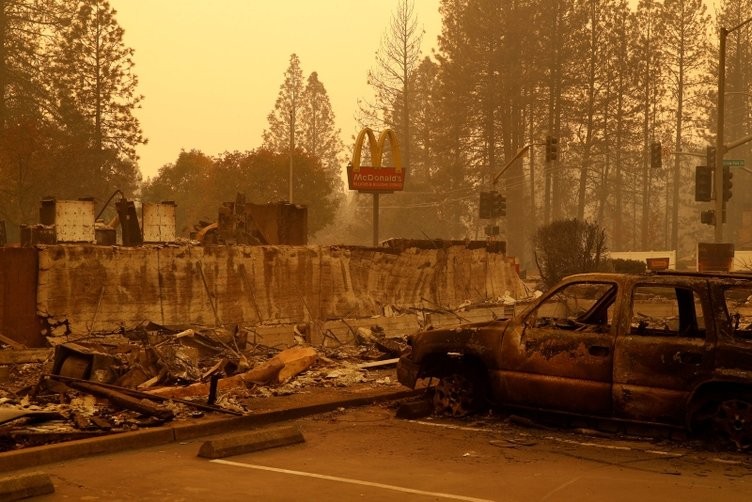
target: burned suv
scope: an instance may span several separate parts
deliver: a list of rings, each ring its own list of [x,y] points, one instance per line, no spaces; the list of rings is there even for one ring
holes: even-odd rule
[[[740,449],[752,448],[752,276],[691,273],[659,273],[642,275],[612,274],[581,274],[568,277],[513,318],[420,332],[409,339],[410,347],[398,362],[399,382],[414,389],[418,378],[437,378],[433,400],[437,412],[459,416],[475,410],[480,404],[490,403],[641,422],[659,423],[708,432]]]

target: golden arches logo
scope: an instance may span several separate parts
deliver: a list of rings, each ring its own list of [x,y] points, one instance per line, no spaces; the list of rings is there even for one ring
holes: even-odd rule
[[[348,180],[350,189],[371,192],[387,192],[404,190],[404,172],[402,164],[397,136],[390,128],[382,131],[377,140],[375,133],[369,128],[364,128],[358,135],[355,142],[352,161],[348,167]],[[372,166],[361,166],[361,160],[363,145],[367,138]],[[384,149],[387,139],[389,142],[392,166],[382,166]]]
[[[360,168],[360,162],[363,144],[366,137],[368,140],[369,148],[371,156],[372,167],[381,167],[384,146],[386,139],[389,139],[392,161],[396,170],[402,170],[401,159],[398,141],[396,134],[390,129],[384,129],[377,140],[373,131],[369,128],[364,128],[357,136],[354,149],[352,162],[353,170],[358,171]]]

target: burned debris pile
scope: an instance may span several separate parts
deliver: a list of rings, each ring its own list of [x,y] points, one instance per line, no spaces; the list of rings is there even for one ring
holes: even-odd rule
[[[389,338],[379,326],[353,328],[355,344],[343,342],[330,330],[326,343],[315,348],[305,341],[306,326],[293,326],[295,346],[280,348],[254,343],[252,330],[241,328],[169,327],[150,322],[115,334],[93,334],[73,340],[69,337],[51,337],[54,346],[47,349],[30,349],[4,338],[0,339],[0,451],[127,431],[177,420],[190,420],[208,415],[241,415],[254,413],[253,398],[303,393],[312,387],[344,387],[357,383],[397,385],[393,379],[372,373],[374,369],[394,365],[395,358],[404,347],[403,338]]]
[[[178,238],[175,202],[136,204],[117,191],[97,214],[94,201],[45,199],[40,206],[40,225],[21,228],[21,247],[0,246],[0,334],[8,336],[0,339],[0,450],[117,432],[203,416],[259,413],[261,398],[285,395],[288,402],[316,387],[335,388],[357,384],[398,386],[393,368],[405,345],[403,337],[428,328],[494,320],[514,314],[514,298],[525,297],[514,259],[505,255],[503,245],[491,246],[485,241],[392,241],[379,247],[307,245],[306,208],[285,203],[260,205],[248,203],[242,195],[219,208],[217,221],[201,224],[189,240]],[[99,218],[116,195],[115,216],[108,224]]]

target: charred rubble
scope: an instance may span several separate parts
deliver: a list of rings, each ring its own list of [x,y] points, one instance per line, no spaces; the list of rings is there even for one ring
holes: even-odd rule
[[[327,344],[315,348],[304,341],[305,326],[293,326],[294,338],[301,343],[283,348],[248,342],[253,338],[252,329],[163,326],[148,322],[135,328],[115,334],[99,334],[62,341],[47,349],[27,349],[7,339],[0,340],[0,451],[102,435],[161,425],[168,422],[199,418],[208,414],[241,415],[253,413],[253,399],[304,392],[311,387],[344,387],[357,383],[380,385],[397,384],[392,378],[379,376],[373,369],[392,366],[404,345],[404,338],[388,336],[381,327],[353,328],[355,344],[343,342],[330,330]]]

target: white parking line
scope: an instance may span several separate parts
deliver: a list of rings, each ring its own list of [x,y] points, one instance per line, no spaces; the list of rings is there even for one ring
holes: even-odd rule
[[[544,439],[564,443],[582,446],[606,449],[629,451],[634,449],[627,446],[612,445],[590,442],[584,442],[550,436],[544,436]],[[491,429],[460,426],[449,424],[429,422],[417,420],[409,420],[409,422],[422,425],[465,431],[495,433]],[[639,450],[651,454],[669,457],[676,457],[683,456],[683,453],[674,453],[655,450]]]
[[[485,432],[491,433],[495,432],[489,429],[472,427],[460,426],[449,424],[429,422],[417,420],[409,420],[410,423],[414,423],[422,425],[444,428],[456,430],[468,431],[475,432]]]
[[[561,438],[550,436],[545,436],[545,439],[558,442],[582,446],[599,448],[606,449],[616,450],[631,451],[633,448],[626,446],[611,445],[591,442],[584,442]]]
[[[253,464],[248,464],[218,459],[209,461],[215,463],[239,467],[273,472],[292,475],[319,479],[372,487],[413,494],[442,498],[472,502],[494,502],[491,500],[437,492],[432,492],[419,490],[397,486],[354,479],[285,469]]]

